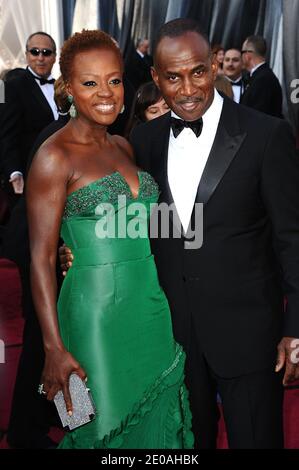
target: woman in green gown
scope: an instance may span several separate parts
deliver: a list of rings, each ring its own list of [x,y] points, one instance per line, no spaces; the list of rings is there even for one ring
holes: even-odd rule
[[[33,296],[42,330],[46,359],[41,381],[48,400],[52,400],[58,390],[62,389],[68,414],[73,415],[68,386],[69,375],[75,371],[83,380],[87,377],[97,412],[94,420],[66,434],[60,445],[61,448],[112,448],[151,449],[192,448],[193,442],[189,405],[184,380],[184,351],[174,340],[168,303],[159,283],[147,233],[148,221],[152,206],[158,199],[158,187],[150,175],[135,167],[131,147],[125,139],[107,134],[107,128],[117,117],[123,106],[123,87],[122,83],[123,63],[119,49],[112,38],[102,31],[85,31],[76,34],[66,41],[62,50],[60,64],[67,91],[73,102],[70,122],[46,141],[35,156],[28,178],[27,195],[32,264],[31,269]],[[64,281],[57,307],[55,271],[57,245],[60,234],[74,254],[74,262]]]

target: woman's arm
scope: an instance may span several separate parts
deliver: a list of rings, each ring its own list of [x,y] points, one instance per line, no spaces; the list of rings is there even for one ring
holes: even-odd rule
[[[63,390],[68,412],[71,414],[72,406],[68,386],[69,375],[74,371],[84,380],[85,373],[79,364],[65,348],[59,333],[56,304],[57,300],[56,259],[60,228],[67,192],[67,184],[71,176],[71,170],[67,159],[54,145],[46,144],[40,148],[33,161],[28,177],[26,195],[30,241],[31,261],[31,286],[34,303],[42,331],[45,353],[45,362],[42,379],[48,400],[52,400],[59,389]]]

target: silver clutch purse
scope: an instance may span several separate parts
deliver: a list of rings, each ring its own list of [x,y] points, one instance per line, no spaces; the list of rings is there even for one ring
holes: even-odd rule
[[[56,406],[61,421],[64,428],[67,427],[72,430],[89,422],[96,416],[96,410],[90,391],[76,373],[71,373],[69,380],[69,387],[73,408],[73,412],[72,417],[68,415],[62,391],[58,391],[54,398],[54,402]]]

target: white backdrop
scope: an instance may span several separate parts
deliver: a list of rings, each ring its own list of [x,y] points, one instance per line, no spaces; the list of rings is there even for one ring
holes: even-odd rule
[[[29,35],[36,31],[44,31],[51,35],[54,39],[59,51],[63,37],[62,8],[60,0],[0,0],[0,72],[5,69],[11,69],[17,67],[23,67],[26,65],[25,54],[25,43]],[[56,62],[53,71],[53,75],[57,77],[59,74],[59,68]]]

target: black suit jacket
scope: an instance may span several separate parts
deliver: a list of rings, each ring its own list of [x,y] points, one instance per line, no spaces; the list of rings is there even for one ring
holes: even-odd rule
[[[129,57],[126,63],[125,68],[127,76],[129,80],[137,91],[140,85],[147,82],[152,80],[150,69],[151,65],[152,65],[152,61],[150,56],[146,56],[143,58],[134,50]]]
[[[52,110],[39,86],[30,72],[27,70],[23,75],[10,81],[5,84],[5,103],[2,107],[2,111],[0,119],[1,165],[6,176],[9,177],[12,172],[18,170],[24,172],[27,165],[27,161],[32,145],[42,129],[46,127],[54,118]]]
[[[230,100],[225,99],[216,136],[198,188],[196,201],[204,203],[203,222],[203,246],[198,250],[184,249],[184,239],[152,239],[152,247],[156,260],[160,282],[166,293],[171,307],[175,337],[188,350],[190,331],[195,328],[200,344],[212,368],[221,376],[230,377],[248,373],[270,366],[274,367],[277,344],[283,335],[299,337],[299,196],[299,161],[294,149],[293,136],[287,123],[236,104]],[[131,140],[135,150],[138,164],[153,175],[161,188],[160,202],[173,202],[167,179],[167,156],[170,126],[170,112],[162,117],[136,127],[132,133]],[[284,314],[284,294],[288,299],[288,306]]]
[[[241,103],[257,110],[276,117],[282,118],[282,92],[280,84],[276,76],[267,64],[263,64],[256,70],[248,80],[248,84],[242,97],[241,98]]]
[[[19,200],[13,209],[9,220],[5,228],[1,253],[2,256],[15,262],[20,267],[25,266],[29,269],[30,260],[29,239],[25,194],[22,194]],[[26,172],[27,174],[34,156],[38,149],[45,141],[49,137],[64,126],[68,122],[69,116],[60,115],[58,120],[52,122],[39,134],[33,145],[28,157]]]

